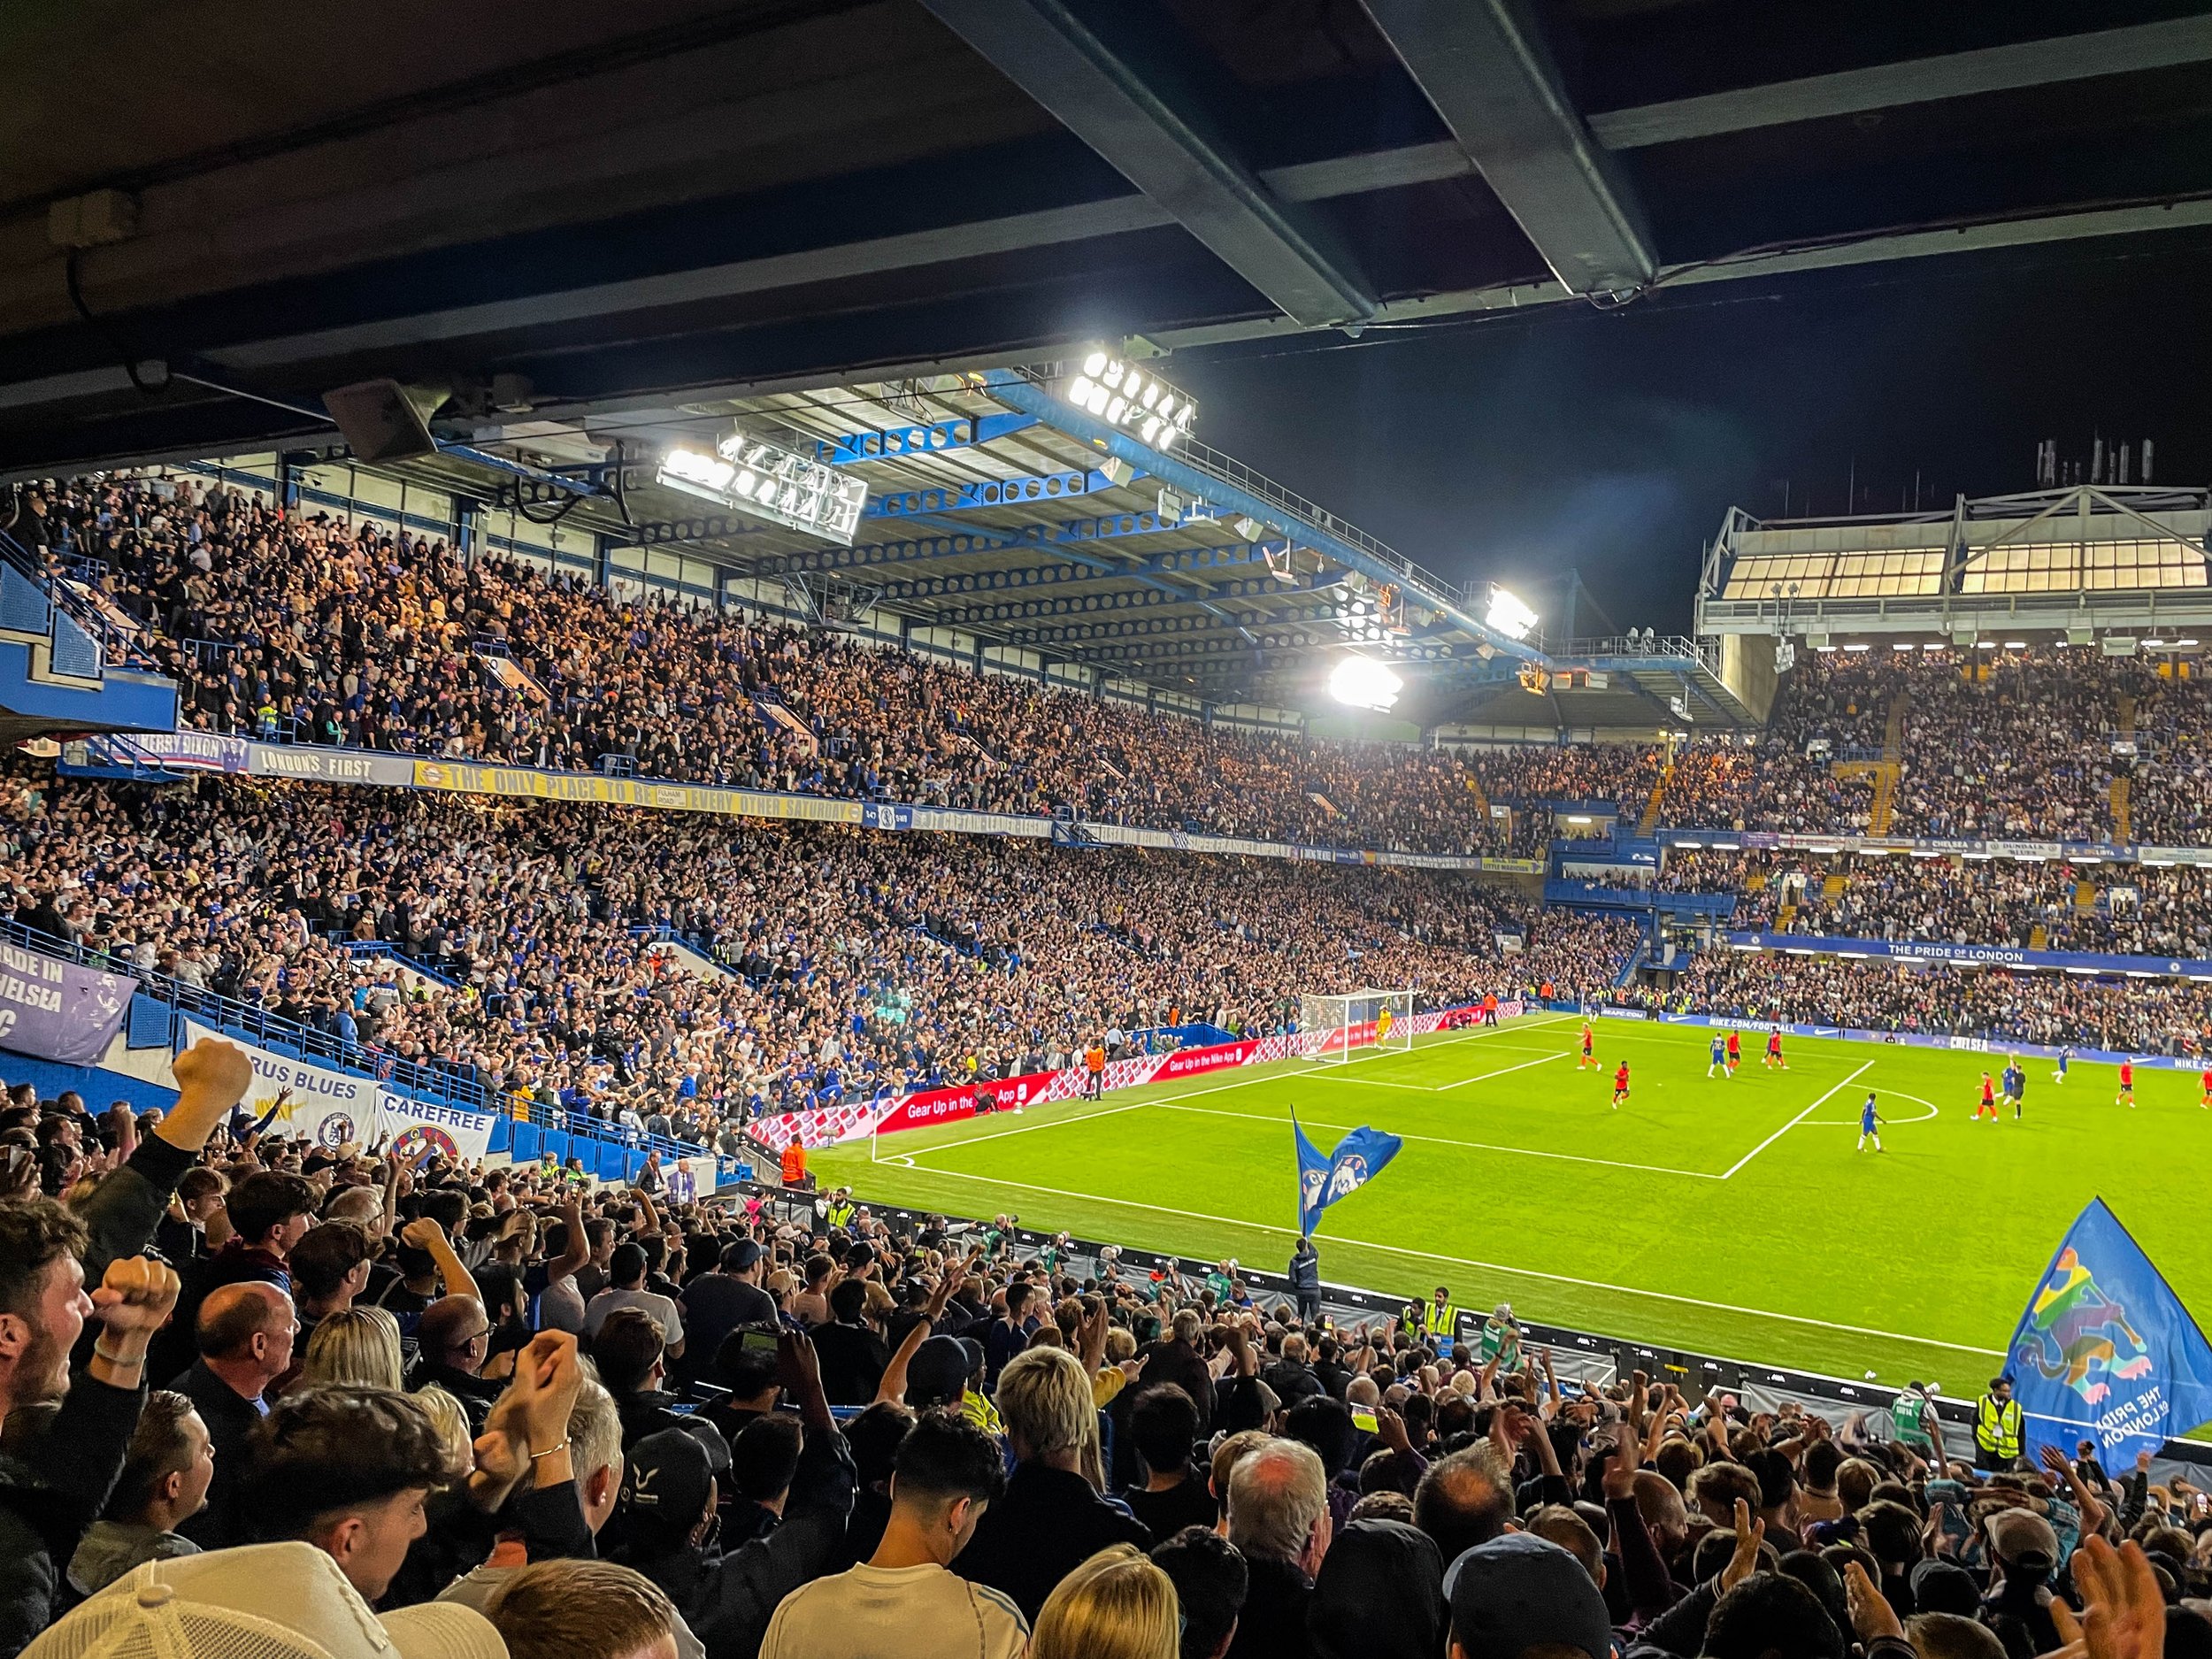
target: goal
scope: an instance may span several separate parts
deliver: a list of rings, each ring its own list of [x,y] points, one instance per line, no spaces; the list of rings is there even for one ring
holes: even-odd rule
[[[1306,1057],[1318,1064],[1343,1064],[1359,1050],[1410,1050],[1414,995],[1413,991],[1370,988],[1350,995],[1305,995],[1301,997],[1300,1030],[1314,1036]]]

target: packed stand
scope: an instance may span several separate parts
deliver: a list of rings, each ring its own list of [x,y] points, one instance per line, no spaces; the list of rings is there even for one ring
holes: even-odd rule
[[[1564,1385],[1505,1306],[1472,1321],[1421,1286],[1399,1316],[1339,1325],[1324,1317],[1321,1257],[1302,1240],[1279,1298],[1258,1294],[1236,1263],[1139,1276],[1111,1250],[1018,1252],[1007,1223],[889,1225],[836,1192],[798,1211],[710,1206],[657,1187],[594,1190],[540,1169],[479,1170],[265,1140],[235,1108],[251,1076],[244,1054],[211,1042],[179,1059],[180,1099],[165,1116],[11,1094],[0,1136],[68,1146],[58,1202],[35,1160],[17,1161],[0,1217],[0,1385],[11,1474],[0,1499],[0,1655],[201,1651],[253,1634],[256,1650],[514,1659],[1440,1659],[1440,1655],[1826,1659],[2051,1653],[2086,1608],[2097,1659],[2198,1652],[2212,1631],[2183,1601],[2206,1589],[2205,1523],[2185,1486],[2039,1443],[1971,1470],[1939,1445],[1924,1391],[1839,1422],[1646,1378]]]
[[[606,1125],[704,1145],[762,1113],[1068,1066],[1095,1042],[1125,1054],[1155,1028],[1203,1022],[1243,1036],[1288,1030],[1304,994],[1411,987],[1425,1010],[1509,991],[1525,966],[1502,962],[1499,934],[1524,934],[1561,985],[1595,990],[1612,982],[1607,941],[1462,876],[1377,867],[1056,849],[1014,840],[745,824],[678,813],[210,780],[159,788],[59,780],[17,790],[0,825],[0,862],[24,926],[387,1056],[461,1069],[486,1090]],[[663,933],[690,941],[728,972],[696,971],[660,944]],[[407,961],[354,948],[382,942]]]
[[[103,482],[32,493],[19,535],[89,560],[102,596],[152,628],[161,666],[180,681],[182,719],[205,731],[588,771],[611,760],[649,778],[1040,815],[1067,808],[1095,821],[1271,839],[1462,854],[1496,851],[1497,840],[1459,758],[1401,746],[1330,744],[1171,718],[1011,676],[985,675],[918,655],[669,603],[624,600],[572,574],[550,577],[506,557],[464,559],[442,543],[315,515],[284,519],[257,497],[195,481]],[[528,678],[510,685],[479,661],[480,651],[505,657]]]
[[[1669,849],[1655,885],[1663,891],[1734,893],[1740,895],[1730,926],[1737,929],[1892,941],[1940,941],[1953,943],[2201,960],[2212,956],[2212,903],[2202,872],[2193,867],[1935,856],[1819,856],[1803,852]]]
[[[2154,1053],[2199,1053],[2212,1048],[2212,986],[2186,980],[2098,979],[2062,972],[1956,968],[1938,964],[1900,966],[1878,962],[1715,948],[1694,954],[1664,992],[1642,987],[1623,999],[1651,1007],[1765,1021],[1832,1025],[1870,1031],[1978,1036],[1993,1041]]]

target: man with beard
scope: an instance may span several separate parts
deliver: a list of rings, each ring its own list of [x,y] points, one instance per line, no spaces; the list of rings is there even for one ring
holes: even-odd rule
[[[83,1223],[56,1202],[39,1199],[0,1206],[0,1425],[19,1410],[60,1402],[49,1420],[15,1437],[0,1460],[0,1655],[14,1655],[50,1622],[63,1565],[104,1506],[120,1473],[145,1397],[143,1369],[147,1342],[175,1305],[179,1279],[166,1264],[139,1256],[111,1261],[98,1288],[87,1295],[80,1258],[88,1241]],[[83,1378],[72,1383],[68,1357],[88,1319],[103,1325]]]

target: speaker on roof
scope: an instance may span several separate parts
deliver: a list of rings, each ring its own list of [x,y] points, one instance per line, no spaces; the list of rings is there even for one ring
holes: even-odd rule
[[[428,427],[427,418],[451,396],[444,388],[404,387],[394,380],[385,379],[356,383],[325,392],[323,402],[357,458],[364,462],[395,460],[435,452],[438,446]]]

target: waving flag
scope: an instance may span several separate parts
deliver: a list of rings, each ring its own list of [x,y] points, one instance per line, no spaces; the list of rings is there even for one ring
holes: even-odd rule
[[[1299,1172],[1299,1227],[1302,1234],[1310,1236],[1317,1230],[1323,1210],[1371,1179],[1398,1153],[1403,1142],[1397,1137],[1363,1125],[1348,1133],[1328,1156],[1321,1154],[1297,1124],[1294,1110],[1292,1117]]]
[[[2078,1438],[2093,1438],[2108,1467],[2117,1468],[2212,1419],[2212,1347],[2166,1281],[2101,1199],[2097,1199],[2077,1218],[2048,1268],[2008,1346],[2008,1363],[2031,1443],[2055,1443],[2070,1453]]]

